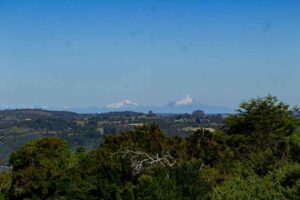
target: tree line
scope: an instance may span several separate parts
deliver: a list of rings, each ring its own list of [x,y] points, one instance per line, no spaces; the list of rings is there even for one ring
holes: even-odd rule
[[[0,199],[62,199],[118,199],[122,200],[149,199],[165,200],[216,199],[300,199],[300,144],[299,119],[293,115],[293,110],[288,105],[269,95],[263,98],[254,98],[241,104],[236,114],[228,116],[225,120],[225,126],[213,132],[199,129],[188,137],[168,137],[162,132],[157,124],[147,124],[117,135],[106,136],[103,143],[95,150],[88,152],[83,148],[79,148],[73,154],[65,140],[56,138],[45,138],[31,141],[11,154],[9,163],[11,168],[0,173]]]

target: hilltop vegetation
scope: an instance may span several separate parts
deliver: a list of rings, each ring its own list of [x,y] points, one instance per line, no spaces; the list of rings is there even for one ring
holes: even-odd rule
[[[6,159],[12,151],[20,147],[30,140],[45,137],[59,137],[67,140],[73,150],[80,146],[84,146],[89,149],[95,148],[99,146],[100,134],[88,121],[85,121],[85,117],[79,115],[75,113],[65,112],[53,112],[41,110],[35,110],[26,109],[22,110],[10,110],[0,111],[0,143],[1,147],[0,152],[0,157]],[[85,123],[78,124],[81,120]]]
[[[154,122],[158,124],[167,135],[181,135],[183,136],[192,134],[193,130],[197,129],[201,127],[213,128],[222,126],[223,121],[223,117],[219,115],[206,115],[202,112],[196,112],[192,115],[188,114],[166,115],[156,115],[150,111],[148,114],[132,112],[117,112],[98,114],[80,114],[68,112],[59,112],[40,110],[24,109],[22,110],[10,110],[0,111],[0,157],[8,161],[10,153],[23,145],[30,140],[47,137],[58,137],[67,140],[71,149],[74,151],[79,147],[85,147],[88,151],[97,148],[100,144],[104,135],[115,134],[126,131],[131,130],[136,126],[148,123]]]
[[[300,199],[300,159],[299,155],[300,145],[299,119],[294,116],[288,105],[278,101],[275,97],[270,96],[263,98],[258,98],[242,103],[236,115],[232,115],[226,118],[223,127],[213,132],[204,129],[196,131],[188,137],[175,136],[171,137],[164,134],[157,124],[152,123],[134,128],[120,134],[106,135],[100,147],[87,153],[84,148],[79,148],[73,154],[65,140],[57,138],[48,138],[33,140],[11,154],[9,162],[12,168],[0,174],[0,199],[121,199],[125,200],[144,199],[176,200],[197,199]]]

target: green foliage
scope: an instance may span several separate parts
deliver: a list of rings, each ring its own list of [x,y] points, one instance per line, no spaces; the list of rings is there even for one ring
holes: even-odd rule
[[[2,192],[7,193],[9,190],[11,186],[11,176],[10,171],[5,171],[7,172],[0,172],[0,193]]]
[[[0,192],[0,200],[5,200],[5,195],[4,194]]]
[[[250,200],[255,199],[263,199],[267,200],[267,199],[271,200],[278,199],[284,199],[284,196],[277,186],[277,184],[272,181],[259,178],[254,175],[246,179],[243,179],[239,177],[232,177],[229,181],[225,182],[221,185],[215,188],[214,193],[214,199],[246,199]]]
[[[152,113],[146,114],[126,111],[124,112],[116,112],[97,114],[79,114],[67,112],[48,111],[35,109],[25,109],[23,110],[8,110],[0,111],[0,137],[1,141],[0,156],[7,164],[9,155],[14,151],[34,139],[49,137],[58,137],[67,140],[72,151],[75,152],[78,147],[83,146],[88,151],[98,148],[102,141],[104,135],[118,134],[121,132],[126,132],[134,129],[134,125],[148,124],[154,122],[158,124],[165,134],[172,136],[188,136],[200,126],[214,128],[222,126],[224,121],[222,115],[205,115],[202,111],[198,111],[193,114],[160,115],[156,115]],[[195,113],[200,113],[195,115]]]
[[[212,190],[212,185],[211,185],[204,180],[200,175],[201,171],[204,167],[204,163],[201,161],[191,161],[187,162],[181,164],[183,165],[176,167],[173,172],[174,174],[178,190],[180,191],[180,199],[210,199],[211,194]]]
[[[158,199],[162,200],[187,199],[210,199],[212,192],[212,186],[203,179],[200,175],[201,170],[203,166],[203,162],[199,161],[193,161],[189,162],[186,162],[176,166],[175,168],[170,168],[160,167],[156,169],[151,173],[147,175],[142,175],[138,180],[138,184],[136,188],[137,199]]]
[[[144,200],[160,199],[157,193],[157,192],[159,189],[159,188],[158,184],[154,181],[152,177],[147,175],[144,175],[139,178],[137,188],[138,194],[137,199]]]
[[[280,178],[280,185],[281,183],[283,193],[287,199],[300,199],[300,165],[298,164],[290,164],[292,165],[287,165],[285,166],[275,174],[276,176]]]
[[[218,136],[218,133],[213,133],[204,129],[200,130],[198,130],[194,132],[194,134],[190,137],[186,139],[187,141],[187,152],[189,156],[193,159],[199,159],[203,160],[206,165],[214,166],[218,164],[219,163],[223,162],[223,164],[226,164],[226,160],[230,159],[233,155],[233,153],[228,146],[218,139],[220,139],[220,133]]]
[[[0,172],[0,200],[2,200],[6,199],[6,193],[7,195],[11,186],[11,176],[10,171],[6,171],[4,172]]]
[[[125,149],[138,150],[147,150],[147,152],[152,153],[161,152],[163,149],[163,144],[166,140],[166,137],[161,131],[157,124],[148,124],[150,125],[137,126],[133,131],[129,131],[124,133],[122,133],[119,135],[111,135],[105,138],[105,142],[102,144],[101,148],[107,148],[107,150],[109,150],[113,152],[119,150]]]
[[[243,102],[238,110],[236,115],[233,115],[227,118],[226,121],[228,128],[227,133],[232,134],[245,135],[249,141],[253,143],[252,148],[267,148],[273,145],[274,140],[279,139],[279,141],[282,137],[291,135],[295,130],[298,124],[298,123],[291,110],[289,110],[289,106],[283,103],[284,102],[279,102],[277,98],[269,95],[268,97],[252,99],[247,102]]]
[[[282,102],[279,102],[277,98],[270,95],[264,98],[260,98],[252,99],[247,102],[243,102],[238,110],[236,115],[229,116],[225,121],[226,124],[225,129],[225,133],[230,137],[226,139],[228,145],[234,152],[235,158],[238,159],[253,168],[256,173],[261,176],[265,175],[273,168],[277,168],[288,162],[289,158],[289,148],[290,144],[287,139],[294,133],[299,124],[299,120],[293,116],[293,112],[288,108],[290,107]]]
[[[300,163],[300,153],[299,155],[300,149],[300,131],[298,131],[291,135],[291,136],[289,140],[290,146],[291,155],[292,159]]]
[[[240,176],[232,177],[226,181],[222,184],[216,187],[214,191],[214,199],[263,199],[267,200],[280,199],[300,199],[300,167],[297,163],[296,165],[287,165],[278,170],[270,173],[264,177],[258,177],[257,175],[253,174],[245,178],[239,177]]]
[[[11,154],[10,163],[12,171],[8,170],[0,173],[0,200],[6,198],[15,200],[22,199],[56,199],[73,200],[96,199],[129,200],[144,199],[167,200],[230,199],[300,199],[300,156],[300,134],[298,130],[298,120],[294,117],[286,104],[278,101],[275,97],[269,96],[263,98],[252,99],[248,102],[244,102],[236,115],[229,116],[223,129],[217,129],[214,133],[203,129],[196,131],[188,137],[167,137],[155,123],[145,124],[117,135],[108,135],[100,147],[92,151],[87,151],[82,147],[78,148],[73,154],[65,141],[57,138],[49,138],[33,140]],[[97,118],[92,118],[85,123],[92,133],[97,126]],[[47,126],[53,122],[48,121],[42,125]]]
[[[13,153],[10,158],[10,163],[13,167],[12,180],[12,186],[10,192],[11,197],[15,199],[38,198],[40,199],[51,198],[53,194],[54,196],[59,196],[59,193],[63,191],[65,186],[64,183],[64,178],[66,170],[72,163],[72,157],[71,152],[66,142],[60,139],[52,138],[46,138],[33,141],[30,142],[23,147]]]

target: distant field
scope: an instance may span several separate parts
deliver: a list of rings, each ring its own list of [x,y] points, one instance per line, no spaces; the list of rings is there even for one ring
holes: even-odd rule
[[[164,133],[170,136],[188,136],[201,127],[210,127],[205,129],[213,132],[216,126],[222,126],[223,118],[218,115],[209,115],[201,116],[196,119],[194,115],[186,114],[160,115],[150,115],[141,113],[129,112],[124,112],[97,114],[90,115],[88,114],[80,114],[68,112],[54,112],[42,110],[36,110],[26,109],[24,110],[10,110],[0,111],[0,158],[7,160],[11,152],[20,147],[27,142],[33,139],[44,137],[59,137],[67,140],[72,150],[82,146],[89,150],[99,147],[102,136],[109,134],[116,134],[130,130],[137,126],[150,123],[154,123],[158,124]]]
[[[216,130],[213,128],[208,128],[194,127],[186,127],[181,130],[186,131],[195,131],[203,129],[211,132],[214,132]]]

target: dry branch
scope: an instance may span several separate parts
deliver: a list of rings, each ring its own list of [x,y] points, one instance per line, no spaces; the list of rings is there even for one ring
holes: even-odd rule
[[[132,172],[134,175],[138,175],[144,169],[148,167],[152,167],[155,165],[160,165],[166,167],[173,167],[176,163],[176,162],[175,158],[170,155],[169,153],[165,154],[164,153],[160,155],[157,153],[156,155],[152,155],[145,152],[139,151],[128,150],[124,151],[118,152],[118,154],[121,154],[123,159],[128,158],[129,158],[131,162]]]

